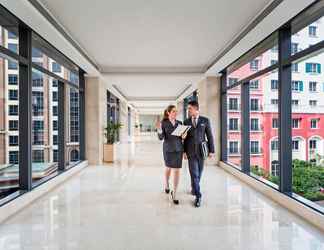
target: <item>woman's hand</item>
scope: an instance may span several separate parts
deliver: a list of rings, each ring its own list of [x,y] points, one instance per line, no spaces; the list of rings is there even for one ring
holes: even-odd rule
[[[156,122],[155,126],[158,131],[160,131],[162,129],[161,122],[157,121],[159,122]]]
[[[186,132],[182,134],[181,137],[183,140],[186,139],[187,136],[187,132]]]

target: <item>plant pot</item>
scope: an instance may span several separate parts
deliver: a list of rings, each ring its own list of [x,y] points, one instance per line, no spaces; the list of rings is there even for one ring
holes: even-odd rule
[[[103,161],[109,163],[115,162],[114,161],[114,144],[104,144],[103,153]]]

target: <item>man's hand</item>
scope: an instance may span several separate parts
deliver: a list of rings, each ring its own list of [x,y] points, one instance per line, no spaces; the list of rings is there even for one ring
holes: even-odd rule
[[[187,160],[188,159],[186,153],[183,153],[183,158]]]
[[[208,158],[210,158],[214,157],[214,153],[209,153]]]

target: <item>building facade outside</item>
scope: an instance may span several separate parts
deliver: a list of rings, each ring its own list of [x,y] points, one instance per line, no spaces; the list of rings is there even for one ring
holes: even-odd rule
[[[58,87],[59,81],[35,69],[33,69],[32,74],[32,156],[33,180],[37,180],[56,173],[58,168]],[[0,58],[0,91],[1,91],[0,104],[0,198],[7,195],[8,192],[13,192],[18,185],[19,171],[18,162],[19,164],[19,80],[18,63],[4,58]],[[66,160],[66,165],[69,166],[79,161],[79,142],[80,138],[79,113],[79,90],[65,85],[65,98],[66,126],[65,130],[68,140],[65,144]],[[32,55],[32,61],[63,78],[71,80],[71,82],[78,80],[78,75],[68,70],[47,56],[37,48],[33,48]],[[16,35],[1,27],[1,43],[10,50],[17,52],[18,48],[18,40]]]
[[[322,66],[324,63],[324,54],[319,54],[303,61],[294,63],[292,69],[292,137],[293,159],[308,161],[313,162],[319,165],[324,165],[324,76],[322,70]],[[279,176],[278,151],[278,128],[279,124],[278,115],[278,72],[275,71],[250,81],[250,165],[256,168],[261,168],[273,176]],[[228,161],[234,165],[241,166],[241,113],[240,109],[241,101],[241,93],[240,86],[228,90],[227,96],[228,110]],[[233,84],[246,76],[251,75],[257,71],[277,62],[278,58],[278,51],[277,46],[275,46],[229,75],[228,80],[229,85]],[[292,37],[292,53],[295,53],[323,40],[324,34],[324,28],[323,19],[320,19],[299,32]]]

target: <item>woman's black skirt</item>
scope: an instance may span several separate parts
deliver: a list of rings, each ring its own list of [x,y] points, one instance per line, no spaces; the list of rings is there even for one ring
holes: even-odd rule
[[[164,152],[164,156],[165,166],[172,168],[181,168],[182,166],[183,152],[181,151],[179,152]]]

